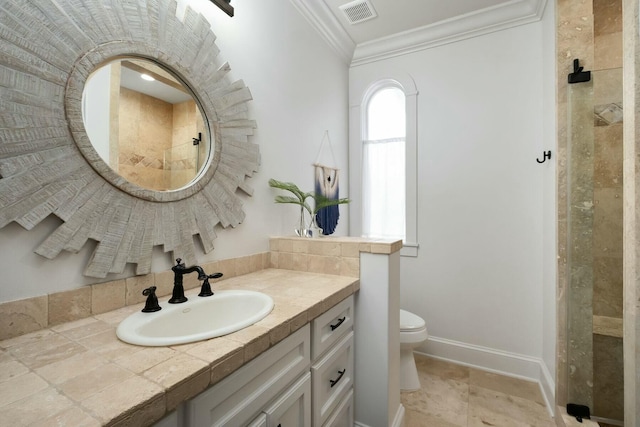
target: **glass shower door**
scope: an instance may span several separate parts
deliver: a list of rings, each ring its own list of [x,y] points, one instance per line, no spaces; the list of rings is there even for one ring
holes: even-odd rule
[[[623,412],[622,289],[622,194],[622,70],[618,68],[593,72],[591,81],[568,85],[568,113],[569,125],[567,162],[568,238],[567,247],[568,265],[567,324],[568,402],[588,406],[594,419],[612,425],[622,425]]]

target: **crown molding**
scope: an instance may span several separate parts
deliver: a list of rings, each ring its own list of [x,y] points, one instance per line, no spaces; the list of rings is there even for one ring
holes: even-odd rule
[[[354,42],[322,0],[289,0],[292,4],[315,29],[319,32],[322,37],[337,54],[344,60],[347,65],[351,63],[356,46]]]
[[[542,17],[547,0],[513,0],[502,4],[470,13],[415,29],[399,33],[393,35],[357,45],[352,59],[351,66],[355,66],[426,49],[462,40],[517,26],[539,21]]]
[[[538,21],[542,18],[547,0],[512,0],[505,3],[401,33],[356,45],[324,2],[319,0],[289,0],[293,5],[318,32],[334,51],[350,66],[356,66],[426,49]]]

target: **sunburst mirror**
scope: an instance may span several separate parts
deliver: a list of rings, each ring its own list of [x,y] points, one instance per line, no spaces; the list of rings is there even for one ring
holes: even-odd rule
[[[207,19],[188,7],[182,17],[176,16],[177,4],[174,0],[33,0],[4,2],[0,6],[3,27],[0,33],[0,89],[2,93],[2,112],[0,116],[0,228],[14,221],[29,231],[49,215],[55,215],[63,221],[34,251],[51,260],[63,251],[78,252],[90,239],[98,242],[84,272],[86,276],[103,278],[112,273],[122,273],[127,263],[136,264],[136,274],[150,273],[153,247],[158,245],[189,263],[197,261],[194,236],[198,236],[205,252],[212,252],[216,226],[236,227],[245,217],[238,189],[251,196],[252,190],[245,181],[258,169],[260,158],[258,147],[248,140],[256,126],[248,117],[249,90],[242,81],[229,81],[229,64],[219,64],[215,36]],[[160,67],[175,79],[191,97],[201,116],[197,133],[205,146],[193,175],[172,186],[153,187],[127,177],[99,154],[95,137],[88,137],[86,86],[91,76],[115,60]]]

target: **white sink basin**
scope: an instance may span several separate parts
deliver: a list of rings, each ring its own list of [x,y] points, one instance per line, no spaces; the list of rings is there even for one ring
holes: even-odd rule
[[[189,343],[220,336],[234,332],[249,326],[261,320],[271,312],[274,304],[272,298],[260,292],[245,290],[230,290],[226,291],[216,291],[214,295],[209,297],[190,297],[189,301],[179,304],[160,303],[162,310],[150,313],[137,312],[124,319],[119,325],[116,332],[119,339],[131,344],[147,346],[165,346]]]

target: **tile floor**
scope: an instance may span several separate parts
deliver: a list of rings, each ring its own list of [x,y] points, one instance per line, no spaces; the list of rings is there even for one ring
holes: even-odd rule
[[[555,427],[555,423],[547,411],[538,383],[503,376],[416,354],[415,357],[422,386],[421,390],[402,393],[401,399],[405,409],[405,427],[467,427],[486,426],[505,427],[534,426]]]

